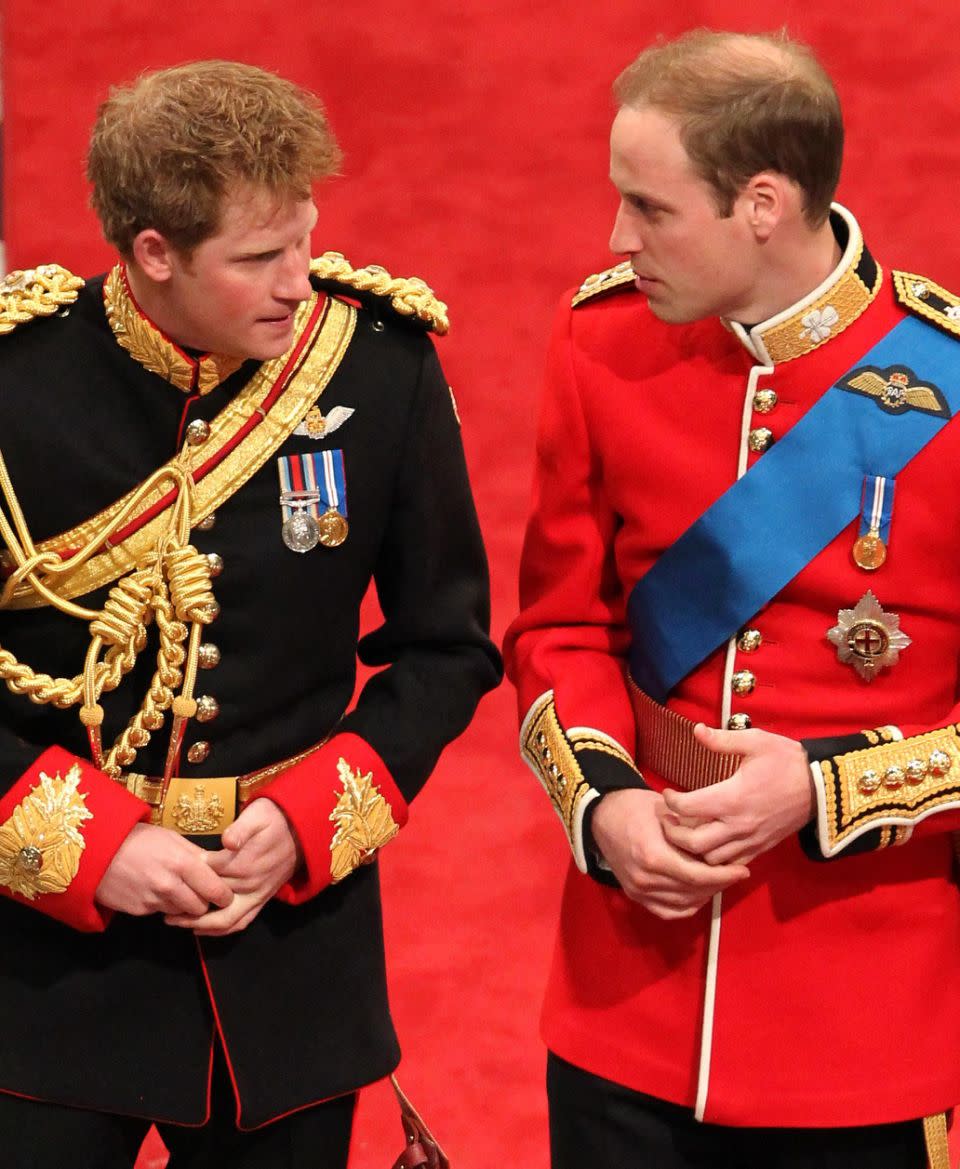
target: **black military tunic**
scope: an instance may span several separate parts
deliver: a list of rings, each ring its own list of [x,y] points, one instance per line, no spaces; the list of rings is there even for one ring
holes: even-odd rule
[[[328,851],[341,755],[358,774],[369,770],[399,824],[446,744],[464,729],[481,694],[499,681],[499,659],[488,638],[487,573],[451,396],[425,328],[396,314],[385,299],[315,280],[321,295],[349,301],[357,313],[353,335],[320,400],[324,413],[338,405],[354,412],[338,429],[321,437],[293,433],[190,539],[201,553],[218,553],[224,564],[213,585],[221,613],[205,632],[220,663],[199,672],[196,692],[214,699],[215,719],[189,723],[180,772],[192,776],[245,775],[332,735],[311,772],[299,771],[283,805],[300,837],[310,868],[238,935],[203,939],[152,918],[107,915],[91,904],[59,913],[71,893],[0,899],[0,1090],[77,1106],[196,1125],[203,1120],[213,1038],[219,1028],[238,1091],[244,1129],[388,1074],[400,1056],[387,1005],[377,865],[363,865],[335,884],[312,868]],[[88,281],[72,306],[0,338],[0,446],[34,541],[56,536],[101,511],[174,456],[190,421],[214,419],[260,368],[249,361],[206,394],[186,393],[141,364],[118,344],[105,317],[102,279]],[[290,454],[342,450],[350,533],[342,545],[297,554],[282,543],[277,460]],[[1,688],[0,716],[0,826],[38,780],[37,758],[52,743],[89,762],[89,748],[76,711],[35,703]],[[91,634],[85,624],[48,606],[0,612],[0,649],[53,676],[78,675]],[[78,889],[87,863],[96,881],[125,832],[150,809],[98,775],[88,797]],[[149,646],[117,691],[103,696],[106,740],[137,710],[155,665]],[[361,602],[373,580],[384,622],[357,645]],[[161,774],[167,734],[160,732],[137,754],[136,772]],[[358,656],[376,672],[348,714]],[[77,600],[98,609],[104,592]]]

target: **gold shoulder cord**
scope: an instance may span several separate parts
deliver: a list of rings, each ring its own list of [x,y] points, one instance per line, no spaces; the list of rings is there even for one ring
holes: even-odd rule
[[[395,278],[378,264],[355,269],[340,252],[328,251],[311,261],[310,271],[316,278],[336,281],[352,288],[388,298],[394,311],[403,316],[418,319],[439,335],[444,335],[450,330],[446,304],[438,299],[429,286],[420,278]]]

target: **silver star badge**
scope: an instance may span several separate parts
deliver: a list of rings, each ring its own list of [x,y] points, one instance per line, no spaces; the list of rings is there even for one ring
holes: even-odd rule
[[[853,609],[841,609],[838,613],[838,624],[828,631],[827,639],[837,647],[838,658],[841,663],[850,664],[866,682],[871,682],[879,670],[893,666],[898,662],[900,652],[912,643],[910,637],[901,631],[899,615],[885,612],[872,591],[868,590]]]

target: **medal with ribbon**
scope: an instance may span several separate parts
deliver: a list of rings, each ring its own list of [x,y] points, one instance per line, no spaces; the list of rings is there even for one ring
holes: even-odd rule
[[[882,476],[866,475],[864,479],[859,533],[852,550],[853,559],[857,566],[866,571],[874,571],[882,566],[886,559],[893,506],[895,479]]]
[[[319,543],[327,547],[337,547],[346,540],[349,530],[347,519],[346,489],[343,451],[338,449],[312,452],[279,457],[277,463],[281,492],[279,497],[282,513],[282,538],[287,548],[300,553],[310,551]]]

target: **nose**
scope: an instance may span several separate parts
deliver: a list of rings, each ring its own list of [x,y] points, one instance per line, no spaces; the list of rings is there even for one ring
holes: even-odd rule
[[[618,208],[609,242],[610,251],[618,255],[633,255],[643,250],[643,243],[632,217],[627,214],[622,203]]]
[[[278,300],[288,302],[301,302],[307,300],[312,292],[309,276],[309,257],[303,255],[303,249],[293,249],[285,256],[278,270],[274,288],[274,295]]]

